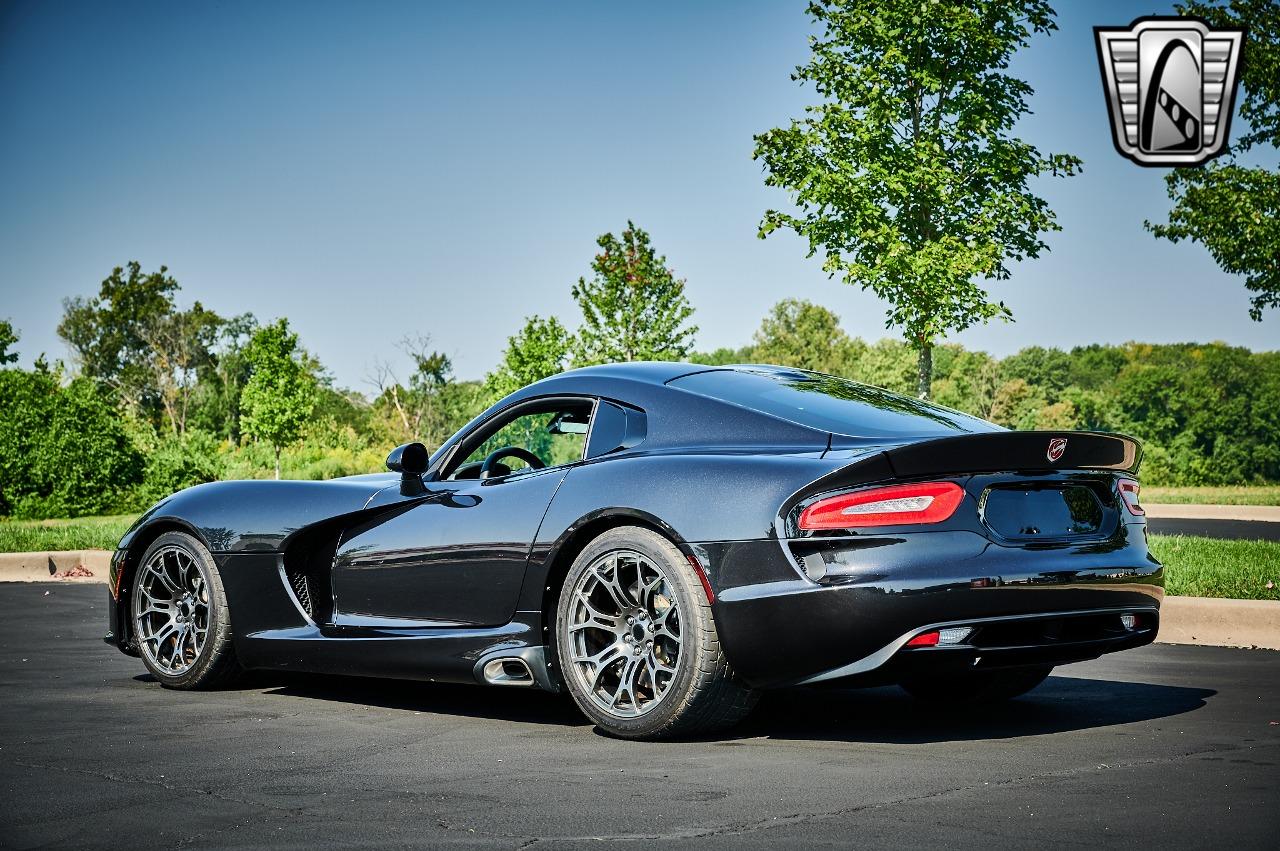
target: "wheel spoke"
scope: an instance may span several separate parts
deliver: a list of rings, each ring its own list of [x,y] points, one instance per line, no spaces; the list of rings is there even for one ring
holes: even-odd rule
[[[637,708],[635,696],[635,677],[638,666],[638,658],[634,656],[628,656],[619,673],[619,681],[610,701],[610,708],[617,708],[622,697],[627,696],[633,709]]]
[[[618,610],[619,615],[634,607],[632,603],[628,600],[619,579],[620,564],[615,560],[611,575],[607,576],[597,571],[596,575],[600,586],[604,588],[611,598]]]
[[[149,572],[158,579],[161,585],[172,594],[177,594],[179,590],[168,575],[162,557],[160,561],[154,562],[148,567]]]
[[[607,659],[596,666],[591,677],[591,691],[594,693],[600,686],[601,680],[606,672],[615,666],[618,661],[623,657],[616,647],[608,648],[614,651]]]
[[[178,624],[174,621],[170,620],[163,625],[146,638],[156,643],[158,653],[159,647],[163,644],[179,630]]]
[[[641,609],[652,614],[654,610],[653,605],[654,592],[664,583],[664,578],[661,574],[657,574],[650,582],[646,583],[641,575],[638,587],[639,604]]]
[[[601,612],[593,606],[588,598],[579,594],[578,603],[586,612],[586,619],[576,622],[570,626],[570,631],[577,631],[585,629],[598,629],[615,633],[619,630],[621,622],[621,616],[609,615]]]
[[[605,668],[617,660],[625,648],[621,643],[611,643],[595,654],[589,655],[573,655],[574,662],[593,665],[597,670]]]

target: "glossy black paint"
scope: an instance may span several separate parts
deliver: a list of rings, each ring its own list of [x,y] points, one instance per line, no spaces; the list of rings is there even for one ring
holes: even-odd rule
[[[831,433],[681,389],[670,380],[708,368],[666,363],[605,366],[566,373],[525,388],[487,410],[429,457],[402,447],[387,460],[396,472],[321,482],[227,482],[191,488],[156,504],[122,540],[112,568],[111,642],[129,652],[127,605],[133,569],[150,541],[169,528],[194,533],[215,554],[230,600],[238,658],[247,666],[474,682],[476,662],[489,653],[549,645],[548,631],[561,579],[574,555],[601,530],[622,524],[642,524],[665,534],[697,561],[707,578],[722,644],[736,670],[752,685],[771,686],[833,676],[880,654],[924,625],[1093,611],[1158,613],[1164,585],[1161,567],[1147,551],[1143,518],[1130,514],[1114,491],[1117,478],[1135,474],[1142,454],[1136,441],[1115,434],[1004,432],[982,422],[970,433],[896,439]],[[449,480],[446,475],[503,417],[539,400],[567,400],[595,406],[583,460],[521,475]],[[844,489],[916,479],[957,481],[966,493],[952,518],[930,527],[888,527],[838,535],[803,532],[796,521],[805,504]],[[1101,511],[1096,532],[1083,536],[1011,541],[993,531],[982,519],[984,493],[1003,486],[1092,488]],[[1150,628],[1079,648],[1056,643],[985,651],[891,652],[873,668],[839,677],[857,682],[980,655],[986,665],[1093,655],[1154,640],[1156,615]],[[1053,437],[1067,437],[1066,451],[1055,462],[1045,452]],[[314,601],[309,611],[290,587],[307,581]]]
[[[444,625],[498,626],[511,620],[524,579],[526,558],[543,516],[567,470],[562,468],[535,471],[526,475],[456,482],[457,489],[441,490],[389,518],[380,514],[348,529],[337,549],[333,572],[333,588],[339,623],[358,623],[364,618],[418,620]]]

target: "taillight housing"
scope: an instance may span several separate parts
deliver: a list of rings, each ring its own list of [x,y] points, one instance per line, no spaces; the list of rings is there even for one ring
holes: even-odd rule
[[[964,491],[959,485],[949,482],[928,482],[881,487],[847,493],[822,499],[806,507],[799,516],[798,525],[801,530],[811,531],[938,523],[951,517],[964,497]]]
[[[1130,513],[1136,516],[1141,516],[1145,514],[1144,510],[1141,506],[1139,500],[1140,485],[1136,480],[1128,479],[1122,479],[1117,483],[1118,490],[1124,502]]]

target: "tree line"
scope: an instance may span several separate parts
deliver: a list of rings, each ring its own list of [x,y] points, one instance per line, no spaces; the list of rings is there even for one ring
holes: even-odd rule
[[[0,516],[51,517],[136,511],[182,487],[223,478],[283,476],[312,479],[378,471],[390,446],[417,439],[433,448],[491,404],[517,388],[569,368],[616,361],[685,360],[700,364],[773,363],[837,375],[909,394],[918,388],[918,352],[900,338],[870,342],[846,334],[832,310],[792,298],[777,303],[743,347],[694,352],[694,311],[684,285],[642,229],[629,222],[620,235],[601,235],[590,272],[570,288],[580,314],[570,319],[533,316],[508,341],[499,361],[483,381],[458,380],[447,355],[432,348],[428,335],[405,337],[400,346],[413,368],[403,378],[386,362],[375,365],[372,395],[339,387],[284,319],[263,324],[250,314],[224,317],[200,303],[179,307],[180,286],[164,267],[147,274],[136,261],[111,271],[96,296],[68,299],[58,331],[71,353],[71,366],[38,358],[29,371],[15,367],[18,334],[7,321],[0,328]],[[1098,429],[1131,433],[1147,443],[1145,481],[1164,484],[1232,484],[1280,480],[1280,352],[1254,352],[1220,343],[1162,345],[1132,343],[1062,349],[1030,347],[1003,358],[945,343],[934,349],[932,398],[942,404],[1018,429]]]

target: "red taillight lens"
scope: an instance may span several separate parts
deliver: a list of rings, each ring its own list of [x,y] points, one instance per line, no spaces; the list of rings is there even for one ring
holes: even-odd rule
[[[897,525],[938,523],[950,517],[963,499],[964,491],[960,486],[947,481],[889,486],[839,495],[818,501],[804,509],[799,518],[799,527],[803,530],[822,530]]]
[[[1121,479],[1118,484],[1118,489],[1127,507],[1132,514],[1139,516],[1146,514],[1144,510],[1140,505],[1139,500],[1140,486],[1138,482],[1128,479]]]
[[[925,632],[915,636],[906,643],[905,647],[928,647],[937,646],[940,642],[940,634],[938,630]]]

